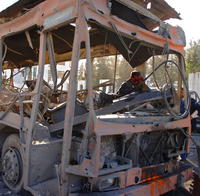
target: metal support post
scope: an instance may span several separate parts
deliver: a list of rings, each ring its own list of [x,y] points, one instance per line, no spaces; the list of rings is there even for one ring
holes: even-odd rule
[[[116,75],[117,67],[118,55],[116,50],[115,60],[114,71],[113,87],[113,94],[115,92],[116,80]]]
[[[77,80],[78,67],[80,55],[80,47],[82,43],[85,43],[86,49],[86,63],[87,81],[87,85],[89,101],[89,115],[88,124],[89,124],[95,115],[94,113],[93,104],[93,98],[92,93],[93,95],[92,80],[92,67],[90,49],[90,42],[87,22],[85,21],[84,17],[79,17],[77,18],[76,23],[76,27],[74,41],[73,46],[72,59],[72,63],[69,81],[69,87],[68,94],[71,96],[68,96],[68,103],[66,108],[65,117],[64,127],[63,146],[62,152],[61,173],[62,176],[61,179],[60,191],[62,196],[65,196],[69,194],[69,177],[67,173],[66,174],[66,169],[70,164],[70,156],[71,142],[73,126],[74,116],[74,111],[76,98]]]
[[[26,143],[25,155],[24,172],[24,183],[25,187],[28,186],[29,182],[29,178],[30,162],[31,155],[32,137],[34,128],[38,113],[39,107],[39,103],[41,94],[41,90],[43,81],[44,68],[46,53],[46,34],[43,32],[41,32],[40,37],[40,42],[39,61],[39,68],[37,80],[36,85],[34,91],[34,100],[32,109],[31,114],[30,124],[29,129],[27,134]]]
[[[50,66],[52,77],[52,78],[54,85],[54,91],[57,85],[57,75],[56,64],[55,55],[53,41],[52,35],[49,33],[48,32],[47,39],[47,44],[48,52],[49,56]]]
[[[0,42],[0,90],[2,87],[2,78],[3,64],[3,40],[1,37]]]
[[[80,48],[81,42],[80,38],[82,31],[81,27],[80,20],[81,19],[77,18],[76,23],[76,27],[73,46],[72,57],[72,62],[69,80],[69,84],[68,95],[71,95],[69,96],[68,97],[67,104],[65,114],[64,128],[63,143],[62,151],[61,168],[61,183],[60,188],[61,196],[67,196],[69,192],[68,188],[69,184],[69,178],[66,174],[65,172],[65,168],[69,165],[70,157],[71,140],[72,136],[72,132],[74,117],[74,112],[76,96],[77,82],[77,78],[78,66],[80,54]]]

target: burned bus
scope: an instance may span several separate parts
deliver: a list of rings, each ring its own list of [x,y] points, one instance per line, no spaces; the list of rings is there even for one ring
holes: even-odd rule
[[[178,13],[164,1],[154,0],[149,1],[137,0],[21,0],[0,13],[0,135],[2,178],[7,187],[14,192],[25,190],[30,192],[34,195],[76,196],[80,195],[97,196],[118,195],[122,196],[135,195],[161,195],[182,186],[184,182],[192,178],[192,170],[184,160],[187,156],[189,143],[188,138],[191,129],[189,111],[189,96],[185,73],[184,53],[185,39],[183,30],[179,27],[174,27],[164,22],[170,18],[179,18]],[[115,68],[113,81],[108,81],[98,84],[94,84],[94,65],[95,59],[114,55],[124,60],[128,66],[140,72],[149,88],[138,92],[132,92],[123,96],[114,96],[117,89],[114,85],[118,79]],[[83,63],[85,87],[78,88],[80,64]],[[111,85],[113,94],[106,93],[100,88]],[[184,112],[180,112],[180,102],[184,100]],[[180,94],[181,87],[185,89],[184,99]],[[65,62],[62,67],[62,73],[59,69],[60,62]],[[106,99],[112,95],[112,99]]]

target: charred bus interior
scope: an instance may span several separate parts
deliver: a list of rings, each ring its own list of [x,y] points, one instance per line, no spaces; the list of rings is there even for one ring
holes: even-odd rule
[[[102,9],[98,9],[96,14],[104,18],[108,11],[113,18],[108,22],[95,20],[88,9],[87,21],[81,16],[72,19],[60,25],[46,29],[46,25],[42,26],[35,25],[16,33],[5,36],[1,39],[1,50],[2,68],[0,102],[1,115],[2,153],[3,180],[11,190],[18,192],[23,188],[31,191],[33,195],[50,193],[54,195],[65,195],[66,191],[72,195],[84,194],[88,195],[103,194],[121,194],[120,190],[141,184],[151,184],[152,180],[167,176],[185,174],[185,180],[190,178],[190,167],[180,160],[180,156],[184,156],[188,151],[188,136],[190,129],[188,114],[189,106],[189,97],[185,74],[184,58],[180,48],[184,46],[184,34],[180,27],[176,29],[178,41],[173,37],[173,27],[162,25],[158,31],[153,30],[161,20],[165,20],[170,16],[179,17],[173,9],[161,18],[160,11],[155,18],[148,12],[144,12],[142,1],[133,1],[142,7],[139,13],[132,9],[127,7],[125,1],[113,1],[104,2]],[[129,66],[133,70],[140,71],[148,88],[122,96],[115,96],[120,85],[117,81],[117,60],[124,61],[125,67]],[[95,61],[102,57],[106,59],[103,66],[113,66],[113,80],[103,80],[94,85],[94,69]],[[183,86],[185,90],[185,113],[180,113],[181,96],[179,91]],[[140,33],[128,30],[130,24],[142,29]],[[137,35],[144,31],[151,33],[147,40]],[[155,194],[160,195],[172,190],[164,187]],[[163,44],[153,43],[153,36],[163,40]],[[126,33],[119,28],[121,23],[125,25]],[[173,41],[178,45],[177,50],[170,45]],[[107,63],[111,56],[115,60],[113,64]],[[155,15],[155,5],[152,1],[152,11]],[[19,144],[11,144],[14,137]],[[8,21],[3,11],[4,21]],[[118,26],[116,25],[115,20],[120,20]],[[21,16],[26,13],[19,12]],[[22,151],[22,146],[27,149]],[[87,12],[83,4],[83,10]],[[103,89],[109,89],[106,93]]]

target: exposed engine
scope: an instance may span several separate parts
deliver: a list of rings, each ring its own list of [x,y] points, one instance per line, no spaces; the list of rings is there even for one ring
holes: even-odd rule
[[[155,165],[177,159],[178,156],[185,153],[186,149],[186,143],[187,141],[185,135],[179,130],[163,130],[159,131],[142,133],[138,133],[125,135],[107,136],[102,137],[101,144],[100,170],[109,169],[114,169],[120,166],[127,166],[123,169],[131,167],[143,167],[151,165]],[[79,150],[81,145],[81,138],[74,137],[72,144],[73,154],[72,152],[71,163],[75,164],[79,164],[81,160],[81,155]]]
[[[143,167],[163,163],[177,158],[181,154],[185,153],[186,141],[186,137],[181,131],[177,130],[172,130],[166,131],[162,130],[160,131],[144,133],[140,133],[122,136],[107,136],[102,139],[101,155],[101,159],[103,168],[111,168],[120,166],[118,161],[117,163],[116,157],[120,158],[130,159],[132,162],[132,167],[136,166]]]
[[[118,172],[133,168],[144,168],[140,177],[138,176],[134,177],[134,183],[136,184],[142,181],[145,181],[155,175],[155,168],[157,168],[156,171],[157,175],[164,175],[166,172],[175,171],[177,166],[176,161],[177,163],[178,156],[186,152],[186,144],[187,140],[185,136],[182,131],[178,130],[161,130],[159,131],[130,134],[123,135],[105,136],[101,137],[100,172],[100,178],[83,179],[79,183],[81,190],[85,192],[92,191],[110,191],[116,189],[119,185],[119,178],[117,175],[112,176],[113,172]],[[81,145],[81,139],[77,137],[74,137],[73,144],[73,151],[72,162],[75,164],[79,164],[81,155],[79,149]],[[166,169],[163,163],[168,163],[174,163]],[[75,187],[72,188],[75,192],[79,190]],[[159,165],[158,167],[155,165]]]

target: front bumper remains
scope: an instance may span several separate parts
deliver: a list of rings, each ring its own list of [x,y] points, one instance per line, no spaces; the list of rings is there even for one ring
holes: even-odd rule
[[[70,196],[158,196],[164,194],[173,190],[183,185],[183,183],[191,179],[193,175],[192,172],[192,168],[185,168],[185,169],[181,171],[177,171],[177,173],[175,173],[158,178],[150,180],[148,183],[140,184],[132,186],[122,189],[113,191],[103,192],[80,193],[71,193]]]

